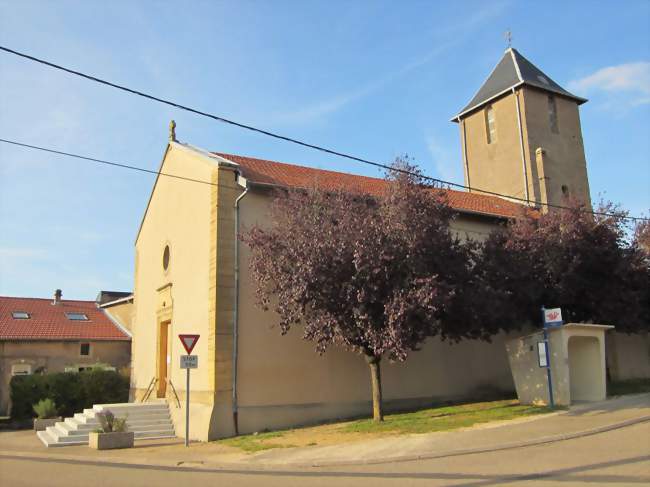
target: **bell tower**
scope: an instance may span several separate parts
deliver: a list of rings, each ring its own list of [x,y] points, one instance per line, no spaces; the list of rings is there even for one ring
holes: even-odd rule
[[[571,198],[591,204],[584,149],[578,107],[587,101],[565,90],[513,48],[508,48],[495,68],[470,102],[451,120],[459,124],[461,137],[465,184],[473,188],[500,193],[510,197],[526,199],[532,206],[563,205]]]

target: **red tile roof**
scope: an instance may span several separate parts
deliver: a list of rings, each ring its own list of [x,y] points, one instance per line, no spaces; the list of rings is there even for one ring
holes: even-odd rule
[[[291,164],[223,153],[214,153],[219,156],[240,165],[243,176],[252,182],[282,186],[307,188],[315,184],[327,190],[345,190],[374,195],[382,194],[387,183],[384,179],[370,177],[313,168]],[[444,190],[451,207],[461,212],[468,212],[508,218],[520,216],[523,205],[493,196],[454,190]]]
[[[51,299],[6,297],[0,296],[0,341],[19,340],[106,340],[127,341],[131,339],[128,334],[123,331],[109,319],[105,312],[97,307],[95,301],[84,301],[62,300],[58,305],[53,305]],[[88,317],[88,321],[73,321],[68,319],[65,314],[70,312],[83,313]],[[11,313],[17,311],[28,312],[30,319],[14,319]]]

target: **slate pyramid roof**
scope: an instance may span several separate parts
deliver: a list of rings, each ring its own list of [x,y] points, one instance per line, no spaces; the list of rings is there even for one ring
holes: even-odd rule
[[[508,48],[490,75],[472,99],[451,121],[456,121],[460,117],[496,98],[515,87],[523,85],[527,85],[573,99],[579,104],[586,102],[585,98],[578,97],[563,88],[529,61],[514,48]]]

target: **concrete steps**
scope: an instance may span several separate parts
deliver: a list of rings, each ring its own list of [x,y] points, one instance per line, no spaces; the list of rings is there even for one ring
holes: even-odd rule
[[[134,431],[136,439],[175,438],[174,429],[167,402],[161,401],[154,401],[156,402],[111,404],[94,405],[93,408],[86,409],[81,413],[77,413],[72,417],[47,428],[46,430],[37,432],[39,439],[48,447],[56,447],[88,444],[88,434],[101,426],[96,413],[109,411],[119,418],[126,418],[127,427],[128,431]]]

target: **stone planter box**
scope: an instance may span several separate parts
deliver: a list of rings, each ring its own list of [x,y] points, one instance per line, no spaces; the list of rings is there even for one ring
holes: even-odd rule
[[[134,446],[134,432],[115,432],[107,433],[89,432],[89,446],[94,449],[101,450],[125,448],[130,448]]]
[[[33,427],[34,431],[41,431],[45,430],[48,426],[54,426],[58,422],[64,421],[62,417],[58,417],[54,418],[49,418],[43,419],[35,418],[33,422]]]

